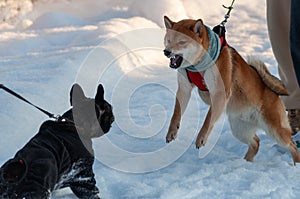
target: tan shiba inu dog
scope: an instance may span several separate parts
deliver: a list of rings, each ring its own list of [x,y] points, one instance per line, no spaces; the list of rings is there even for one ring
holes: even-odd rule
[[[203,125],[197,137],[196,144],[197,148],[204,146],[217,120],[226,109],[233,135],[242,142],[248,145],[248,150],[244,158],[248,161],[252,161],[257,153],[259,148],[259,139],[256,133],[258,128],[263,130],[281,146],[288,149],[292,156],[294,163],[300,162],[300,155],[296,146],[291,137],[292,132],[285,111],[285,106],[278,95],[289,95],[280,80],[270,74],[265,65],[260,60],[249,60],[247,64],[236,50],[229,46],[220,47],[220,38],[214,32],[204,25],[201,19],[195,20],[187,19],[176,22],[171,21],[166,15],[164,18],[166,29],[166,33],[164,41],[165,48],[164,53],[170,60],[170,67],[178,70],[178,89],[176,95],[176,101],[174,111],[165,141],[169,142],[176,138],[180,124],[181,117],[185,110],[191,95],[191,92],[195,84],[191,82],[190,72],[200,73],[204,78],[207,89],[198,89],[200,96],[210,107]]]

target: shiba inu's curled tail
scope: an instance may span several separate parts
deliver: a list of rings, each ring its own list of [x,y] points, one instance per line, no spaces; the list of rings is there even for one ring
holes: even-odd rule
[[[281,81],[276,77],[271,74],[264,63],[260,60],[254,58],[250,56],[248,56],[248,60],[247,61],[249,65],[256,69],[256,70],[267,87],[268,87],[273,91],[279,95],[289,95],[285,87]]]

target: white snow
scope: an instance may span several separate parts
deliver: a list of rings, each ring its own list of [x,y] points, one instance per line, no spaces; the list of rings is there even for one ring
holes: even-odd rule
[[[61,114],[69,108],[69,90],[74,82],[80,82],[88,96],[93,97],[98,83],[102,83],[105,88],[105,97],[113,106],[116,120],[108,134],[95,140],[94,145],[97,160],[94,167],[101,198],[159,198],[163,199],[186,198],[300,198],[300,174],[299,165],[292,167],[292,159],[288,153],[281,154],[272,146],[276,144],[261,132],[257,132],[261,140],[260,150],[253,163],[246,162],[243,157],[248,147],[232,137],[226,116],[217,126],[221,133],[216,132],[210,143],[217,140],[217,144],[198,150],[194,146],[196,136],[203,122],[208,107],[200,100],[195,91],[183,118],[178,137],[173,143],[165,144],[165,138],[173,110],[176,88],[176,72],[168,67],[168,61],[163,55],[163,16],[167,15],[175,21],[185,18],[202,18],[206,24],[212,27],[222,21],[226,11],[221,4],[229,5],[231,1],[213,0],[209,1],[177,0],[130,0],[126,1],[92,0],[39,0],[33,4],[29,1],[1,1],[0,2],[0,83],[16,91],[34,103],[56,114]],[[265,13],[265,1],[236,1],[227,26],[227,41],[245,57],[249,54],[256,56],[265,62],[273,74],[278,75],[277,69],[268,37]],[[41,123],[49,118],[37,110],[0,89],[0,124],[1,128],[0,151],[0,165],[15,154],[38,130]],[[76,198],[68,188],[54,193],[53,198]]]

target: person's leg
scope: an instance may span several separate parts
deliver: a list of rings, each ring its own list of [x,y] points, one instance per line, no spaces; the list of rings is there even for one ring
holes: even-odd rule
[[[292,60],[293,60],[294,70],[295,70],[298,82],[298,86],[300,86],[300,36],[299,38],[300,30],[300,11],[299,13],[300,5],[300,1],[298,0],[291,0],[291,14],[290,21],[291,19],[290,36],[290,44]]]
[[[294,67],[290,50],[290,22],[291,0],[267,0],[267,20],[270,40],[272,47],[274,55],[278,63],[278,67],[279,75],[283,83],[286,87],[289,93],[289,96],[282,96],[282,100],[283,100],[287,110],[290,121],[291,126],[295,134],[300,128],[300,90],[295,73]]]

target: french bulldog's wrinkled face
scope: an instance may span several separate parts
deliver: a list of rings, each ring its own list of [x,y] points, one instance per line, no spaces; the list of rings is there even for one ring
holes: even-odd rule
[[[75,125],[80,136],[92,138],[101,136],[109,131],[114,120],[114,116],[112,111],[112,107],[104,98],[104,92],[103,85],[99,84],[95,98],[87,98],[84,94],[83,90],[78,84],[74,84],[71,90],[70,94],[70,98],[71,104],[73,108],[72,112]]]

